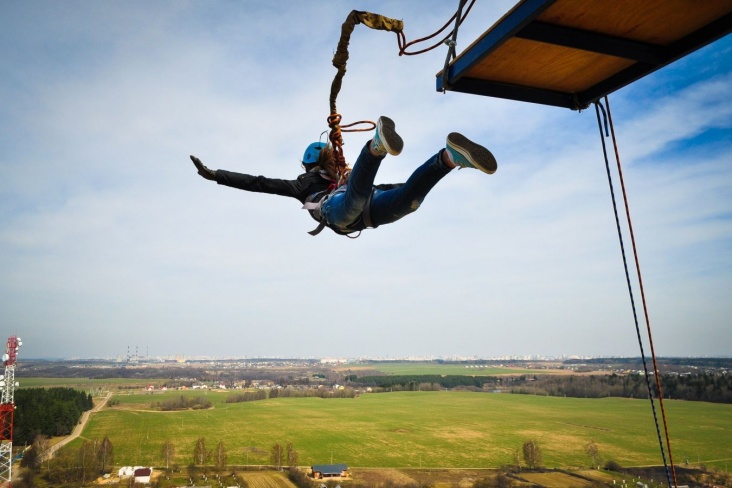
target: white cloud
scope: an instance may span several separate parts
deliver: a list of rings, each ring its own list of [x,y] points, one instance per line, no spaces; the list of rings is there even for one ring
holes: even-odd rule
[[[305,233],[316,225],[295,201],[220,187],[197,176],[187,154],[196,154],[212,167],[284,178],[295,176],[303,148],[325,129],[330,84],[335,73],[330,61],[343,18],[353,6],[334,8],[330,2],[275,8],[177,2],[159,5],[153,16],[145,3],[101,8],[85,3],[60,4],[51,9],[15,5],[0,42],[16,35],[15,50],[0,50],[31,77],[6,77],[2,86],[0,181],[0,325],[24,336],[28,356],[123,354],[127,346],[148,345],[152,354],[329,355],[336,346],[343,355],[460,354],[638,354],[594,115],[501,100],[434,92],[434,76],[444,62],[444,52],[399,59],[393,34],[357,29],[338,106],[346,122],[389,114],[406,140],[404,154],[384,162],[377,181],[400,182],[443,145],[446,133],[456,130],[488,145],[499,158],[499,172],[490,177],[468,170],[449,173],[414,215],[350,241],[327,231],[314,239]],[[725,138],[731,123],[728,72],[654,100],[641,109],[632,105],[632,86],[611,97],[649,300],[659,323],[658,349],[665,354],[723,354],[731,347],[726,321],[731,309],[723,293],[730,285],[731,148]],[[442,24],[449,10],[436,1],[431,9],[384,1],[383,12],[406,20],[410,39]],[[369,134],[346,135],[346,155],[352,163]],[[496,19],[511,5],[490,3],[470,17]],[[465,45],[487,27],[477,22],[460,30]],[[705,333],[688,338],[690,325]],[[318,22],[303,21],[307,12]]]

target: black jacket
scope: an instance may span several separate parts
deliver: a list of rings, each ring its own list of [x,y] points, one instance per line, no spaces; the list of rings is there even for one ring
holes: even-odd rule
[[[317,170],[304,173],[298,176],[296,180],[288,180],[276,179],[233,172],[218,169],[216,173],[216,180],[218,184],[252,192],[266,193],[295,198],[304,204],[309,196],[316,196],[310,199],[316,201],[330,191],[332,181],[328,179]],[[394,189],[404,185],[400,184],[385,184],[375,185],[374,188],[385,190]],[[353,225],[353,232],[363,229],[366,225],[361,217]],[[321,222],[322,218],[319,211],[308,210],[311,216],[316,221]],[[374,228],[378,226],[378,222],[372,222],[368,224]],[[335,228],[331,228],[340,235],[345,233]]]
[[[310,195],[328,190],[331,181],[322,176],[318,171],[307,172],[298,176],[296,180],[283,180],[232,172],[224,170],[216,170],[216,182],[219,184],[247,191],[272,194],[295,198],[304,204],[306,199]]]

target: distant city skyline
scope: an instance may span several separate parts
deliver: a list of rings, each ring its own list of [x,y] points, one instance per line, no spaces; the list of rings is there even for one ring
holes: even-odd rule
[[[224,361],[247,360],[302,360],[327,362],[340,361],[382,361],[425,362],[436,361],[459,362],[482,361],[547,361],[595,359],[627,359],[640,358],[640,355],[619,356],[615,355],[582,356],[578,355],[563,355],[553,356],[549,355],[511,356],[493,356],[489,357],[467,356],[407,356],[403,357],[377,356],[342,357],[332,356],[205,356],[178,355],[171,354],[172,355],[142,356],[125,356],[121,355],[113,356],[41,357],[28,357],[27,360],[94,361],[95,360],[120,362],[146,360],[164,361],[179,360],[199,360]],[[725,359],[732,358],[730,355],[711,355],[709,356],[662,356],[667,357],[692,359],[715,358]],[[650,356],[645,357],[650,360]]]

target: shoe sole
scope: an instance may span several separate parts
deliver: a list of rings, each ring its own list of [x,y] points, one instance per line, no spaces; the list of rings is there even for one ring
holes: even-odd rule
[[[378,125],[377,130],[382,136],[381,141],[384,145],[388,153],[395,156],[400,154],[403,148],[403,140],[397,133],[395,129],[395,124],[392,119],[382,116],[378,120]]]
[[[464,157],[477,169],[488,174],[493,174],[497,169],[497,161],[491,152],[484,147],[471,141],[460,133],[450,133],[447,138],[449,145]]]

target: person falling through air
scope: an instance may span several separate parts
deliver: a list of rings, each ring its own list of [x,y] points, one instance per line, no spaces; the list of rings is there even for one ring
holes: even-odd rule
[[[396,133],[394,121],[382,115],[377,122],[375,135],[363,148],[353,167],[346,175],[345,181],[339,187],[332,145],[319,142],[311,143],[305,151],[302,161],[305,172],[293,180],[276,179],[208,168],[194,155],[189,156],[202,177],[222,185],[252,192],[266,193],[295,198],[301,202],[319,224],[310,234],[316,236],[325,226],[340,234],[346,235],[366,229],[392,223],[417,210],[430,190],[445,176],[456,167],[477,169],[488,174],[493,174],[497,168],[497,161],[489,150],[454,131],[447,136],[445,148],[441,149],[413,172],[406,182],[401,184],[374,185],[374,180],[381,163],[387,154],[395,156],[400,154],[403,148],[403,139]]]

